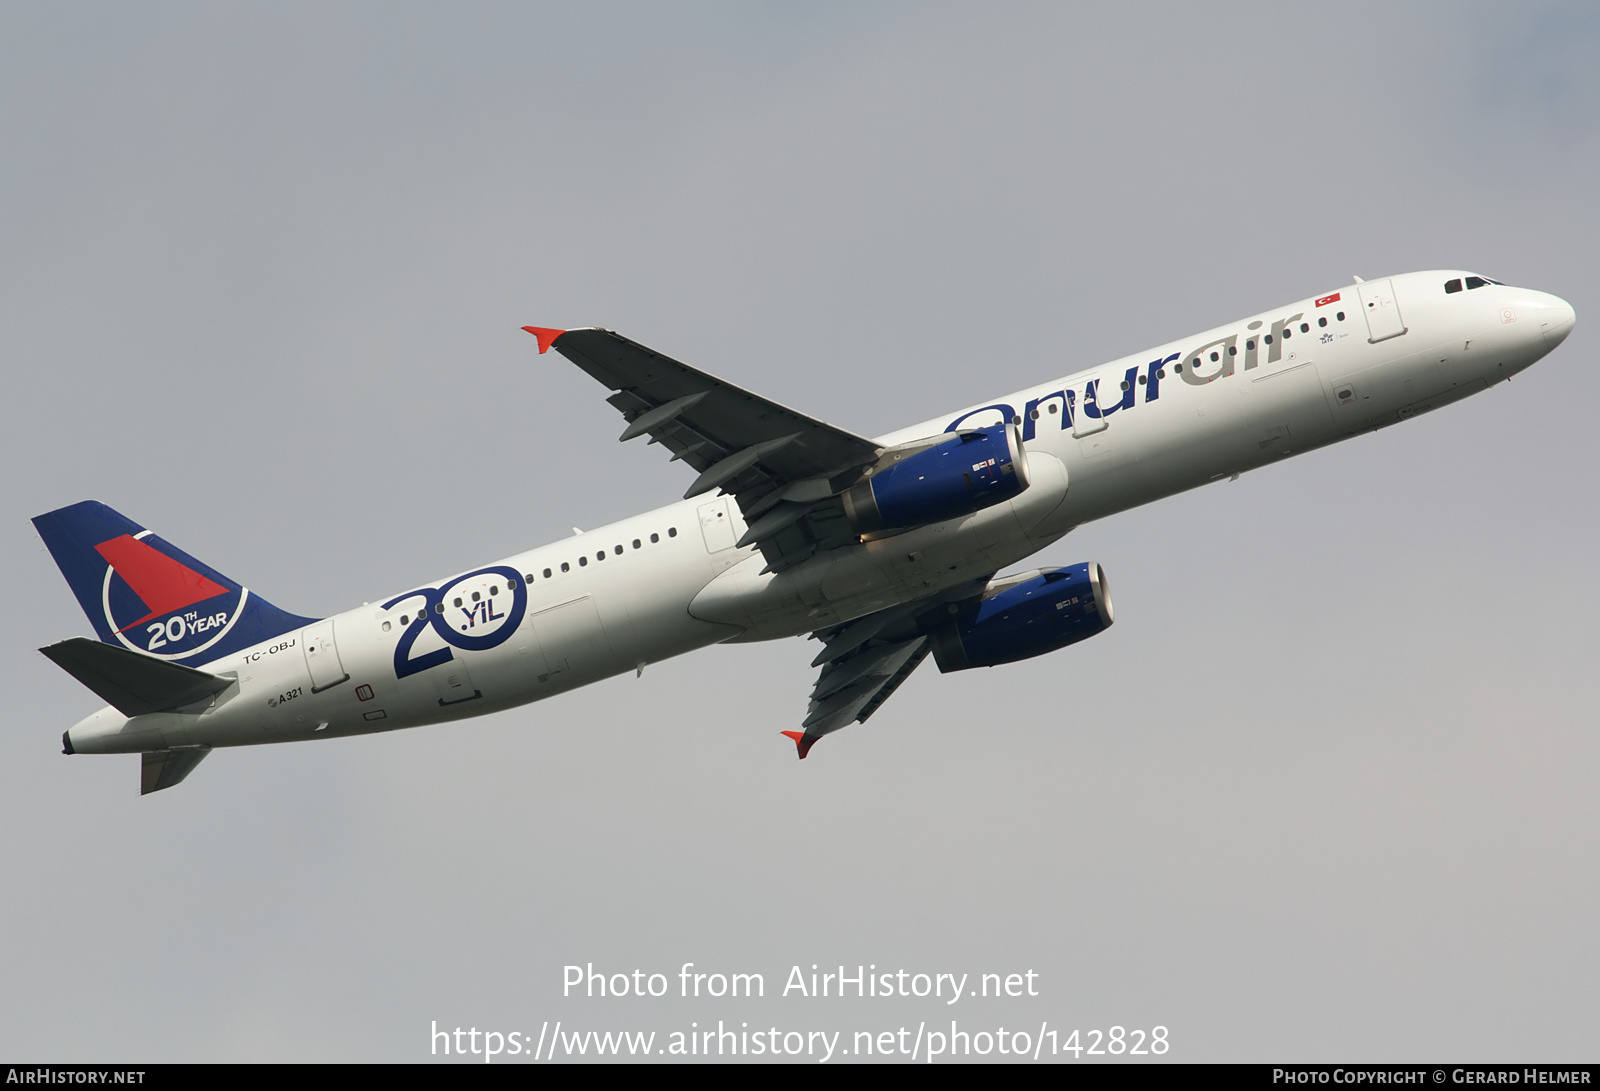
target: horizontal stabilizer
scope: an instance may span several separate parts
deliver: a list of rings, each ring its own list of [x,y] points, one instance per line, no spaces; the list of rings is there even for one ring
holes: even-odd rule
[[[42,653],[123,714],[129,717],[173,710],[202,701],[228,688],[235,680],[186,667],[129,650],[81,637],[75,637],[41,649]]]
[[[142,753],[141,776],[141,796],[175,786],[186,778],[211,751],[211,747],[198,746]]]

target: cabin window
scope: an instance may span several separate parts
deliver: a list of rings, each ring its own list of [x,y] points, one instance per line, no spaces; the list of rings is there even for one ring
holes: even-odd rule
[[[1147,380],[1146,376],[1140,375],[1138,378],[1138,384],[1142,385],[1146,384]]]
[[[458,608],[463,607],[463,601],[460,597],[456,597],[453,601],[453,605]]]
[[[659,542],[659,534],[653,532],[650,536],[650,541],[654,544]]]
[[[641,549],[641,543],[640,539],[632,539],[632,548],[636,550]]]
[[[1341,322],[1345,320],[1345,313],[1342,311],[1336,313],[1336,319]]]
[[[1210,362],[1218,362],[1220,358],[1218,352],[1214,351],[1210,353]]]
[[[399,623],[403,626],[409,624],[409,617],[406,615],[402,615]]]
[[[551,578],[552,574],[551,569],[547,568],[543,570],[543,576],[547,579]]]
[[[1249,339],[1251,340],[1247,340],[1246,345],[1247,350],[1254,350],[1256,346],[1254,339]]]
[[[1174,371],[1177,373],[1181,373],[1183,369],[1183,365],[1180,363],[1174,365]]]
[[[1058,410],[1056,405],[1053,401],[1047,405],[1047,411],[1051,414],[1055,414]]]
[[[596,561],[603,561],[606,556],[605,550],[602,550],[596,553]]]
[[[586,566],[588,562],[587,555],[583,555],[579,557],[578,562],[580,566]]]
[[[1040,419],[1040,413],[1038,409],[1031,410],[1029,415],[1031,419],[1036,420]]]
[[[567,562],[562,562],[560,566],[560,570],[564,573],[570,572],[570,564]]]
[[[1230,345],[1227,350],[1229,356],[1237,356],[1237,350],[1236,346]]]
[[[1318,323],[1319,327],[1327,327],[1327,320],[1325,316],[1319,318]]]
[[[1272,335],[1268,334],[1262,338],[1264,344],[1269,345],[1273,343]]]
[[[391,622],[385,620],[382,624],[382,629],[386,632],[390,631],[392,627]]]
[[[471,594],[471,599],[475,602],[480,601],[481,597],[480,593],[474,590]],[[460,606],[461,604],[458,599],[456,605]]]
[[[1125,380],[1120,383],[1120,389],[1125,392],[1130,388],[1130,384]]]
[[[669,527],[668,534],[669,537],[676,537],[678,532],[675,527]]]
[[[445,608],[443,603],[441,601],[440,603],[436,603],[434,609],[436,614],[442,614]],[[457,604],[459,605],[459,599]]]

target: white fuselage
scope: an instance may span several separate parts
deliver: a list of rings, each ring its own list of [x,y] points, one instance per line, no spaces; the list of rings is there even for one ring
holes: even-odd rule
[[[1563,339],[1573,324],[1573,309],[1555,296],[1496,284],[1446,294],[1443,284],[1463,272],[1426,272],[1345,287],[879,437],[884,446],[1010,418],[1021,424],[1030,486],[1013,500],[958,519],[862,541],[773,574],[755,547],[734,547],[746,526],[730,498],[684,500],[346,613],[206,664],[204,670],[238,679],[202,709],[132,718],[106,707],[70,729],[71,747],[79,753],[127,753],[186,746],[235,746],[365,733],[446,721],[520,705],[715,643],[800,635],[982,577],[1028,557],[1077,525],[1404,419],[1485,389],[1535,362]],[[458,643],[448,644],[437,631],[446,624]]]

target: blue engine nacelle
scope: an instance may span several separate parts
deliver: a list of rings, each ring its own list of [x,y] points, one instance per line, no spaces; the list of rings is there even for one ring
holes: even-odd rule
[[[929,631],[930,644],[937,666],[942,673],[1019,661],[1049,652],[1098,634],[1113,624],[1113,610],[1105,575],[1098,563],[1088,562],[1062,568],[1043,570],[994,582],[979,600],[951,606],[954,616]]]
[[[891,451],[867,471],[867,476],[843,493],[844,510],[853,529],[860,533],[927,525],[971,513],[1014,498],[1028,486],[1026,462],[1017,427],[1007,422],[984,428],[943,435],[926,444]]]

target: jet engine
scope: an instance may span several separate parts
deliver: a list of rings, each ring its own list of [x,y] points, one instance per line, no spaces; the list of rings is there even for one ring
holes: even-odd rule
[[[1062,568],[1038,570],[993,581],[978,599],[949,606],[952,616],[929,631],[929,640],[937,666],[942,673],[1020,661],[1058,649],[1100,633],[1113,623],[1113,609],[1106,580],[1100,564],[1089,562]]]
[[[1008,422],[984,428],[959,431],[891,449],[865,471],[864,478],[845,491],[842,498],[846,516],[855,531],[865,534],[887,529],[922,526],[971,513],[1014,498],[1030,484],[1018,427]]]

